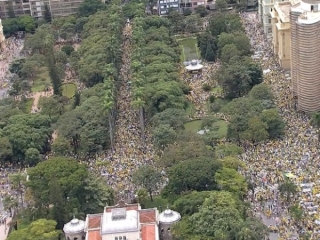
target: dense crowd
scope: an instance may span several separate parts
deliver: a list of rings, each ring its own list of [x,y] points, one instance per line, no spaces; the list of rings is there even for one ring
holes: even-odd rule
[[[23,45],[24,43],[23,39],[15,37],[12,37],[5,40],[4,47],[0,52],[0,89],[7,88],[10,80],[9,66],[12,61],[20,57],[21,57],[21,50],[23,49]]]
[[[105,156],[97,160],[107,162],[106,166],[100,166],[99,169],[103,175],[107,178],[108,184],[120,193],[127,193],[134,194],[136,189],[132,181],[132,175],[142,164],[151,164],[154,162],[155,154],[152,148],[151,139],[147,131],[145,134],[145,142],[142,141],[139,119],[139,111],[132,106],[132,89],[130,77],[130,61],[131,45],[130,41],[132,32],[130,23],[127,23],[123,31],[124,39],[125,39],[122,46],[123,51],[122,62],[122,66],[120,72],[121,83],[119,93],[117,99],[117,113],[115,135],[115,142],[113,150],[109,150]],[[93,162],[90,167],[94,168],[95,164]]]
[[[182,76],[183,80],[190,86],[191,90],[190,94],[187,96],[189,101],[193,104],[190,115],[190,119],[197,119],[205,117],[208,113],[208,101],[210,95],[219,95],[220,93],[216,81],[213,80],[214,73],[220,65],[218,62],[213,64],[207,63],[203,63],[203,67],[200,71],[196,73],[185,70]],[[206,85],[209,87],[207,91],[204,89]],[[211,87],[215,90],[210,90]]]
[[[277,218],[279,233],[281,239],[294,239],[293,235],[297,233],[309,232],[313,239],[319,239],[320,235],[316,235],[320,230],[320,216],[318,211],[320,191],[320,174],[319,170],[320,162],[320,158],[318,149],[319,143],[317,136],[317,132],[310,124],[310,120],[305,114],[296,112],[294,108],[294,103],[290,89],[291,84],[289,75],[280,69],[276,56],[273,56],[271,44],[264,35],[256,14],[250,13],[245,13],[241,15],[248,35],[250,39],[255,52],[256,60],[261,62],[264,70],[264,80],[272,89],[275,95],[279,113],[282,115],[286,122],[287,129],[285,135],[280,139],[266,142],[250,148],[242,155],[242,159],[249,167],[243,170],[246,175],[256,184],[255,199],[255,203],[262,201],[271,203],[271,207],[267,209],[270,213],[270,217]],[[301,220],[293,219],[288,212],[289,203],[284,199],[279,196],[278,188],[286,179],[293,181],[298,187],[298,192],[295,196],[291,196],[293,203],[295,200],[304,211],[304,214]]]

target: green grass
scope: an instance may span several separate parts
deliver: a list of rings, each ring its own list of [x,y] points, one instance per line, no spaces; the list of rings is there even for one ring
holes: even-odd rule
[[[185,130],[195,132],[199,132],[197,131],[201,130],[201,125],[203,121],[201,120],[195,120],[188,122],[184,124],[185,128]]]
[[[76,89],[76,85],[72,83],[65,83],[67,84],[63,84],[62,87],[62,95],[66,97],[71,98],[75,95]]]
[[[162,206],[162,209],[165,210],[167,206],[168,202],[165,198],[164,200],[161,196],[154,196],[152,201],[149,199],[145,204],[145,208],[152,208],[156,207],[159,208],[159,206]]]
[[[32,92],[40,92],[44,91],[47,86],[51,86],[50,77],[49,78],[49,73],[46,67],[44,67],[40,69],[39,72],[35,78],[32,87]]]
[[[195,37],[187,37],[189,38],[177,39],[178,44],[180,45],[181,51],[181,58],[182,62],[194,60],[192,59],[199,59],[199,54],[197,44],[197,38]]]
[[[212,128],[216,127],[218,128],[217,131],[219,138],[225,138],[227,134],[228,124],[228,123],[223,120],[218,120],[220,121],[214,122]],[[191,131],[197,133],[200,129],[201,131],[201,125],[203,121],[201,120],[193,120],[195,121],[191,121],[184,124],[185,128],[185,130]]]
[[[30,113],[31,111],[34,100],[33,98],[29,98],[25,100],[23,104],[24,104],[23,109],[24,112],[26,113]]]
[[[228,124],[228,123],[223,120],[220,120],[216,122],[213,125],[213,127],[219,127],[217,131],[219,136],[219,138],[225,138],[227,136]]]

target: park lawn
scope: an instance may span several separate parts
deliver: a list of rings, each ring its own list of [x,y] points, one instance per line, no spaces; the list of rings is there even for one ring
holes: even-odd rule
[[[197,133],[200,129],[201,131],[201,125],[203,121],[201,120],[194,120],[189,122],[188,122],[184,124],[185,130],[190,131]]]
[[[163,210],[165,210],[167,206],[168,202],[165,198],[164,200],[160,195],[158,196],[153,196],[153,200],[152,202],[149,198],[146,202],[145,205],[146,210],[148,208],[152,208],[157,207],[159,210],[159,206],[161,206]]]
[[[39,71],[39,72],[36,77],[35,76],[34,82],[31,89],[32,89],[32,92],[40,92],[44,91],[47,86],[51,86],[50,77],[49,78],[49,73],[46,67],[42,67]]]
[[[225,138],[227,135],[228,123],[223,120],[218,120],[220,121],[215,122],[212,127],[218,127],[218,128],[217,132],[220,139],[223,138]],[[201,131],[201,125],[203,121],[201,120],[193,120],[195,121],[191,121],[184,124],[185,128],[185,130],[190,131],[197,133],[200,129]]]
[[[71,98],[75,95],[76,91],[76,85],[72,83],[65,83],[67,84],[63,84],[62,87],[62,95],[66,97]]]
[[[187,38],[177,39],[177,41],[181,49],[181,58],[182,62],[189,61],[196,59],[199,59],[199,53],[197,45],[197,38],[195,37],[189,37]]]
[[[23,104],[24,104],[23,109],[24,112],[26,113],[30,113],[31,111],[34,100],[34,98],[29,98],[25,100]]]
[[[220,139],[223,138],[225,138],[227,136],[228,124],[227,122],[223,120],[220,120],[216,122],[213,125],[213,127],[217,127],[215,126],[219,127],[217,131]]]

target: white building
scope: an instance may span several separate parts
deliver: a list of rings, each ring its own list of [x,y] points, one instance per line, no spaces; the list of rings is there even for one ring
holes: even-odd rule
[[[117,205],[105,207],[104,212],[99,214],[88,214],[85,222],[77,219],[72,220],[64,226],[64,230],[67,240],[161,240],[171,240],[170,228],[173,223],[178,222],[181,218],[180,214],[169,209],[160,214],[156,208],[146,209],[141,209],[140,204],[127,204],[121,200]],[[161,229],[161,235],[159,231],[159,225]]]
[[[259,0],[258,13],[259,20],[262,24],[263,26],[264,32],[266,35],[271,37],[272,35],[272,20],[270,12],[276,2],[278,2],[278,0]]]

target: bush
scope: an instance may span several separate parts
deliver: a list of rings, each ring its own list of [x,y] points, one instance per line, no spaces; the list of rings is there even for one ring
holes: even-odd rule
[[[204,84],[202,88],[203,88],[204,91],[208,92],[212,90],[212,87],[208,84]]]
[[[216,98],[214,95],[210,95],[209,97],[209,101],[210,103],[214,103]]]
[[[192,10],[190,8],[186,8],[185,10],[184,8],[183,14],[184,16],[188,16],[192,14]]]
[[[61,50],[61,51],[65,52],[67,56],[71,56],[70,55],[74,50],[73,46],[69,45],[66,45],[62,47]]]

